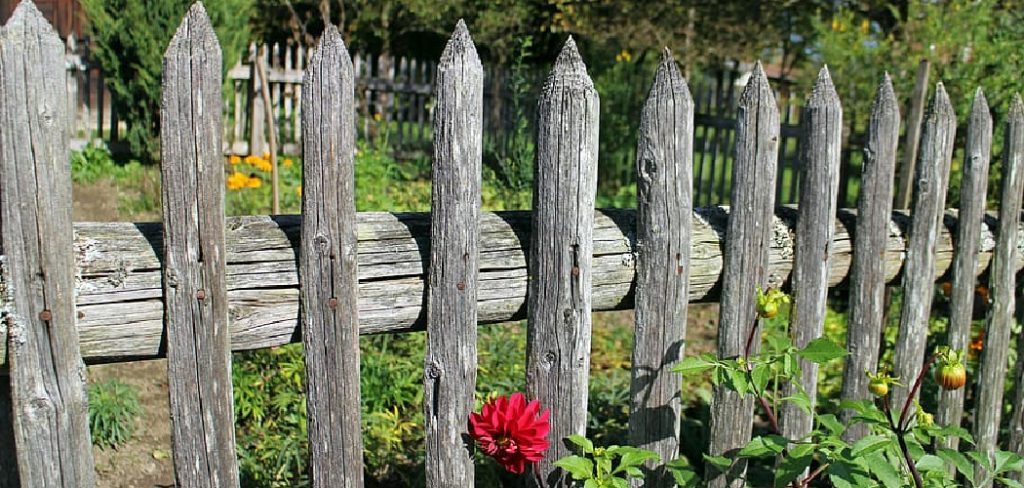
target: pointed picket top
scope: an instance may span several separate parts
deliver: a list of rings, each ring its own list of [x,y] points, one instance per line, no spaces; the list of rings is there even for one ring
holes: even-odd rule
[[[873,104],[872,111],[872,115],[895,112],[898,116],[898,104],[891,78],[888,72],[885,72],[882,80],[878,86]]]
[[[25,33],[30,32],[35,33],[30,37],[36,37],[45,43],[52,44],[59,44],[63,50],[64,45],[55,29],[31,0],[24,0],[18,4],[13,13],[0,34],[1,38],[9,38],[13,36],[29,38]]]
[[[951,118],[955,120],[956,115],[943,83],[941,81],[936,84],[935,94],[929,107],[928,111],[929,115],[940,116]]]
[[[340,56],[343,64],[351,65],[351,59],[343,39],[337,27],[333,24],[329,24],[319,39],[316,47],[311,54],[308,61],[308,66],[320,65],[325,57],[332,55]],[[304,83],[314,73],[318,69],[306,69],[304,76]]]
[[[455,64],[458,58],[467,61],[475,66],[478,65],[482,66],[473,40],[463,19],[460,19],[457,24],[441,55],[439,66],[449,66]]]
[[[1024,123],[1024,101],[1019,93],[1015,93],[1007,117],[1007,122],[1020,123]]]
[[[831,105],[838,107],[840,105],[840,101],[833,84],[827,65],[825,65],[820,70],[807,105],[809,107],[819,107]]]
[[[578,88],[594,90],[593,82],[589,76],[585,65],[572,36],[569,36],[556,60],[553,68],[544,86],[545,91],[549,89],[557,83],[574,85]]]
[[[215,51],[216,56],[220,54],[220,45],[205,7],[201,1],[194,2],[176,30],[165,52],[165,58],[177,51],[190,51],[194,50],[198,40],[205,44],[202,49]]]
[[[986,96],[985,96],[982,88],[978,87],[976,90],[969,118],[969,125],[972,123],[982,123],[991,126],[992,120],[990,111]]]
[[[757,60],[748,81],[740,97],[738,104],[741,107],[750,108],[762,102],[767,103],[775,104],[775,97],[763,68],[761,62]]]
[[[680,71],[672,53],[668,47],[665,47],[662,52],[661,60],[656,71],[654,82],[650,91],[649,98],[652,98],[656,94],[669,94],[673,93],[682,96],[685,103],[692,103],[692,98],[686,81]]]

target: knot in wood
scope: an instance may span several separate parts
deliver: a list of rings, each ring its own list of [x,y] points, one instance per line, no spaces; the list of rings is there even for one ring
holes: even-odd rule
[[[580,273],[580,270],[578,266],[573,266],[571,272],[573,277],[578,277]]]
[[[335,297],[330,297],[328,301],[328,307],[333,310],[337,308],[338,303],[338,299]]]
[[[199,289],[196,293],[196,298],[199,300],[205,300],[207,295],[205,291],[205,289]]]
[[[40,312],[39,315],[40,320],[48,322],[48,321],[52,320],[52,315],[51,311],[47,309]]]
[[[327,254],[329,251],[330,240],[326,236],[322,235],[319,235],[314,238],[314,244],[318,253],[323,254]]]
[[[85,313],[82,311],[77,311],[77,318],[80,319],[84,319],[85,317]]]
[[[439,364],[435,361],[431,361],[427,367],[427,376],[432,379],[436,379],[442,377],[442,369]]]
[[[464,291],[466,287],[465,283],[462,281],[460,281],[456,286],[459,291]]]
[[[549,351],[544,354],[542,364],[545,370],[550,370],[556,361],[557,359],[557,355],[554,351]]]

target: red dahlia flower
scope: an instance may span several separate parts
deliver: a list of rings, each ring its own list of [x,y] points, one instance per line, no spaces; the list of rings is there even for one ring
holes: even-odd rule
[[[509,397],[499,396],[488,401],[483,407],[481,413],[471,413],[469,420],[469,431],[482,451],[493,458],[508,471],[517,474],[523,473],[527,463],[534,463],[542,459],[545,451],[549,448],[548,434],[550,429],[548,409],[540,413],[540,403],[536,399],[527,403],[522,393],[516,392]]]

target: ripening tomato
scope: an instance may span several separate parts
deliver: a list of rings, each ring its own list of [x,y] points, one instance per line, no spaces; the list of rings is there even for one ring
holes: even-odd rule
[[[966,370],[962,363],[957,362],[953,363],[942,364],[935,372],[935,379],[937,383],[947,390],[955,390],[964,386],[966,382]]]
[[[765,318],[772,318],[776,316],[778,312],[778,305],[773,302],[767,302],[762,306],[760,311],[760,315]]]
[[[878,379],[872,379],[868,386],[869,391],[876,396],[880,397],[884,397],[888,393],[889,389],[888,383],[880,378]]]

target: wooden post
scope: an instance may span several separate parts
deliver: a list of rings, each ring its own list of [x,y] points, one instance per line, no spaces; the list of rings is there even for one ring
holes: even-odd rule
[[[221,49],[202,2],[197,2],[190,8],[166,50],[163,66],[163,93],[161,107],[161,160],[164,237],[163,280],[174,464],[177,485],[183,487],[238,487],[239,480],[235,451],[230,344],[225,266],[226,262],[222,142]]]
[[[794,302],[790,331],[795,347],[802,348],[823,334],[828,286],[828,266],[831,258],[840,175],[840,164],[842,148],[843,116],[842,109],[827,68],[823,67],[820,71],[812,93],[804,110],[801,123],[804,136],[800,168],[800,191],[792,287]],[[801,439],[813,429],[813,417],[791,402],[784,402],[780,409],[780,418],[783,435],[790,439]],[[807,395],[813,411],[816,398],[818,374],[818,364],[801,359],[800,364],[800,384]],[[786,397],[796,393],[796,389],[790,384]]]
[[[927,59],[922,59],[919,64],[914,90],[911,101],[911,106],[907,121],[903,162],[900,168],[899,184],[896,194],[895,208],[901,210],[910,208],[913,183],[920,139],[922,119],[928,90],[930,63]]]
[[[969,344],[973,311],[976,278],[982,221],[986,208],[986,194],[991,150],[993,125],[987,101],[982,90],[977,88],[968,123],[958,216],[956,251],[952,267],[952,289],[948,333],[948,345],[955,350],[966,350]],[[965,388],[950,391],[939,388],[936,418],[939,425],[960,425],[963,409]],[[959,439],[955,435],[937,439],[937,446],[957,449]],[[1009,273],[1012,293],[1013,272],[1004,266]],[[993,273],[999,273],[998,268],[993,268]]]
[[[95,477],[90,437],[84,365],[81,357],[76,323],[74,259],[66,86],[65,81],[64,44],[31,0],[22,1],[0,33],[0,113],[0,271],[0,349],[5,349],[9,371],[0,374],[0,420],[6,421],[0,428],[0,486],[53,488],[94,487]]]
[[[312,486],[318,488],[336,487],[359,488],[363,486],[362,444],[360,406],[360,355],[358,333],[358,317],[354,171],[355,130],[354,121],[354,80],[351,60],[337,28],[329,24],[309,62],[303,80],[302,123],[304,160],[300,265],[301,314],[304,350],[306,355],[308,430],[310,450],[310,471]]]
[[[599,98],[571,36],[563,48],[545,84],[538,103],[535,179],[529,271],[526,376],[528,397],[541,401],[541,407],[551,410],[550,449],[538,466],[539,477],[533,481],[545,487],[570,486],[571,478],[553,465],[554,461],[570,453],[562,440],[572,434],[585,434],[591,347],[592,261],[598,142]]]
[[[1012,378],[1015,385],[1011,416],[1009,422],[1009,437],[1007,449],[1020,455],[1024,455],[1024,340],[1018,335],[1017,342],[1017,357],[1016,366]],[[1024,307],[1016,307],[1016,314],[1018,323],[1024,323]],[[1024,481],[1024,471],[1015,473],[1010,473],[1008,477],[1019,482]]]
[[[426,438],[426,478],[428,487],[471,487],[475,484],[472,445],[467,446],[463,440],[468,418],[474,407],[477,363],[477,292],[479,253],[479,217],[481,198],[483,69],[472,40],[464,22],[460,20],[445,48],[438,66],[433,125],[434,152],[428,290],[427,348],[424,375],[424,403]]]
[[[256,58],[253,68],[253,76],[258,77],[265,114],[269,138],[269,157],[271,165],[272,195],[271,214],[276,215],[280,213],[279,170],[277,157],[278,149],[278,120],[274,112],[275,105],[271,99],[270,84],[266,62],[264,57],[266,46],[264,46],[260,56]]]
[[[903,406],[908,394],[908,389],[924,364],[928,324],[934,291],[936,242],[942,222],[956,127],[956,117],[943,85],[939,82],[926,117],[921,145],[921,151],[916,170],[913,218],[909,235],[902,281],[904,293],[895,356],[894,375],[899,378],[904,386],[895,385],[891,394],[892,404],[897,411]]]
[[[250,72],[250,90],[249,99],[251,106],[249,111],[250,119],[250,127],[249,154],[258,155],[262,155],[265,150],[266,144],[265,134],[266,114],[265,103],[262,94],[262,81],[255,71],[255,66],[260,60],[264,52],[262,48],[258,49],[255,44],[251,44],[249,49],[252,65]]]
[[[684,356],[692,229],[692,191],[693,101],[671,53],[666,48],[642,113],[636,162],[638,187],[635,339],[632,359],[631,408],[629,424],[631,445],[658,452],[663,463],[678,458],[681,402],[681,376],[670,369]],[[650,487],[675,486],[670,475],[662,471],[651,472],[649,464],[644,486]]]
[[[737,117],[735,156],[732,169],[731,211],[727,229],[728,239],[724,246],[721,306],[717,353],[719,357],[736,357],[742,355],[751,327],[756,327],[756,287],[767,288],[768,254],[772,232],[778,144],[780,134],[779,115],[774,96],[762,67],[758,61],[739,101]],[[711,408],[709,453],[713,455],[721,455],[746,444],[750,440],[753,417],[753,396],[744,396],[722,386],[714,388],[714,398]],[[737,460],[727,472],[708,469],[708,487],[743,487],[746,468],[745,460]],[[752,349],[755,353],[760,348],[760,340],[754,340]]]
[[[989,285],[992,298],[992,309],[986,331],[978,373],[977,398],[973,434],[977,450],[992,458],[997,443],[1003,404],[1004,381],[1007,371],[1008,355],[1014,312],[1015,272],[1009,264],[1018,256],[1020,242],[1016,234],[1020,212],[1024,187],[1024,106],[1018,94],[1014,99],[1006,121],[1003,152],[1004,160],[1000,207],[1001,219],[999,223]],[[974,470],[983,469],[977,463]]]
[[[850,283],[850,293],[847,350],[849,354],[844,364],[842,400],[864,400],[869,398],[867,370],[876,373],[885,313],[885,256],[890,230],[894,177],[900,126],[899,108],[890,78],[886,73],[877,91],[870,117],[867,143],[865,147],[861,186],[858,198],[857,217]],[[848,427],[844,435],[847,442],[854,442],[868,434],[868,426],[858,423],[851,426],[852,410],[845,410],[842,419]]]

